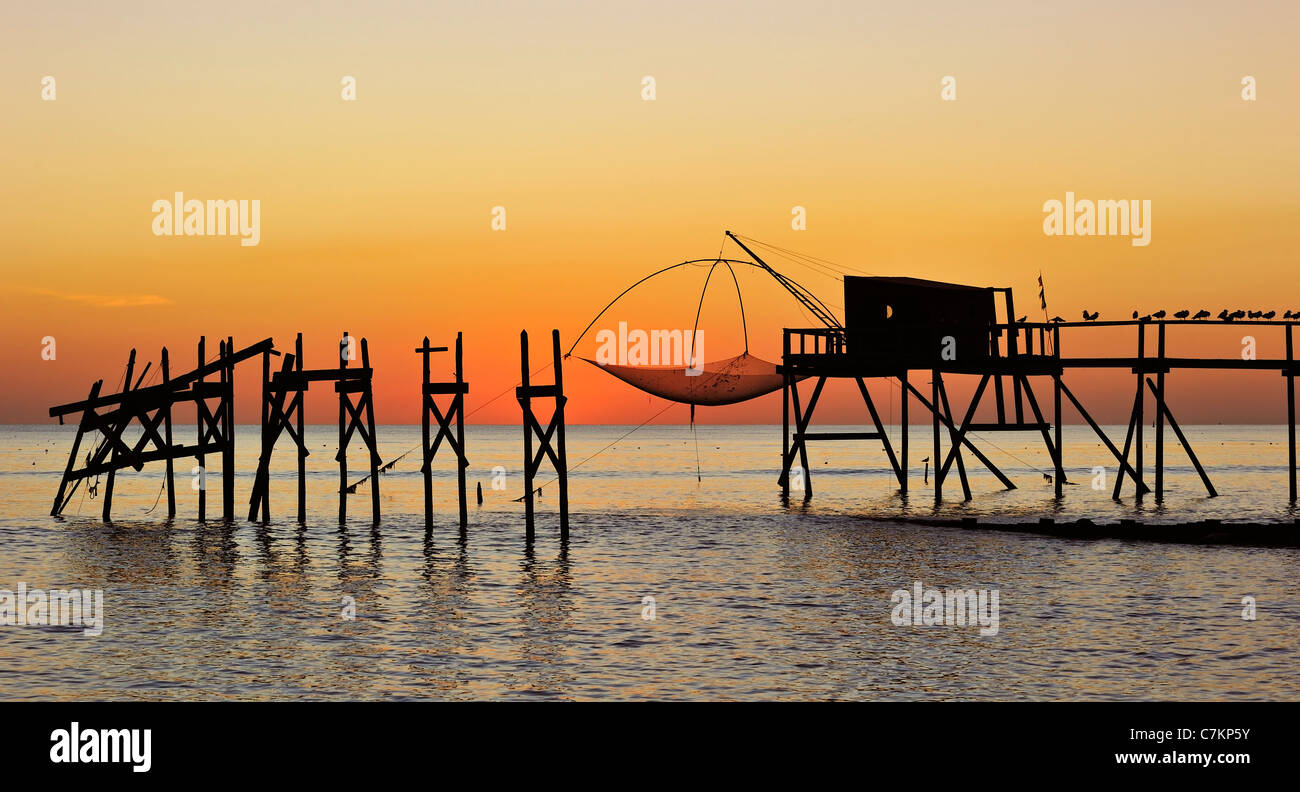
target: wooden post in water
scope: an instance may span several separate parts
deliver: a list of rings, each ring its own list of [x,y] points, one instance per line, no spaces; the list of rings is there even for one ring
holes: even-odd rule
[[[901,492],[905,497],[908,492],[909,448],[909,412],[908,407],[909,399],[908,372],[906,363],[904,363],[901,375],[901,385],[900,392],[901,404],[900,408],[901,432],[900,465],[901,472],[900,487]]]
[[[273,430],[270,424],[272,417],[270,407],[271,396],[270,389],[271,385],[270,352],[265,350],[262,354],[261,425],[261,455],[259,467],[265,478],[255,483],[255,487],[261,484],[260,493],[260,509],[262,522],[269,522],[269,468],[273,445]],[[274,433],[278,435],[279,425],[279,414],[275,416],[276,424]],[[257,511],[257,504],[253,503],[253,511]],[[255,514],[250,514],[250,519],[254,518]]]
[[[782,499],[788,499],[789,493],[790,431],[790,405],[792,378],[789,370],[790,342],[789,331],[785,330],[783,334],[783,355],[782,360],[783,392],[783,432],[782,465],[779,481],[782,488]]]
[[[377,451],[377,438],[373,406],[372,373],[368,352],[368,341],[363,336],[361,343],[363,367],[366,371],[365,388],[356,406],[361,407],[361,400],[364,400],[368,433],[366,437],[370,460],[370,477],[372,500],[372,519],[375,524],[380,522],[381,509],[379,487],[379,467],[381,461]]]
[[[1164,433],[1166,408],[1165,395],[1165,322],[1160,322],[1157,326],[1157,355],[1159,368],[1156,373],[1156,397],[1155,460],[1155,498],[1158,504],[1163,501],[1164,487]]]
[[[555,413],[552,423],[555,427],[558,460],[556,464],[559,490],[561,541],[567,541],[569,531],[568,508],[567,463],[564,410],[566,399],[563,392],[563,372],[560,339],[558,329],[552,329],[553,361],[556,394]],[[462,514],[464,511],[464,488],[462,479],[461,493],[462,503]]]
[[[1137,368],[1137,396],[1135,403],[1133,420],[1135,445],[1134,449],[1135,457],[1134,469],[1139,477],[1144,476],[1144,402],[1143,379],[1145,375],[1145,324],[1137,324],[1138,331]],[[1136,492],[1136,499],[1140,502],[1143,492],[1139,487]]]
[[[59,485],[51,511],[51,516],[59,516],[62,512],[71,496],[67,491],[72,474],[76,467],[80,447],[86,431],[89,427],[93,411],[91,407],[87,406],[82,413],[67,464]],[[88,404],[93,402],[98,397],[103,384],[103,380],[98,380],[92,385],[87,400]],[[79,478],[73,488],[80,485]],[[61,424],[63,419],[60,417]]]
[[[932,388],[931,401],[933,444],[932,462],[935,470],[934,481],[934,494],[936,506],[942,501],[942,486],[939,407],[940,402],[939,391],[939,374],[938,369],[932,369]],[[1014,384],[1017,402],[1017,408],[1019,408],[1019,383],[1017,379]]]
[[[458,331],[455,352],[455,384],[458,390],[454,408],[457,431],[456,443],[458,458],[457,462],[460,526],[463,531],[467,526],[467,491],[466,470],[469,464],[465,455],[464,430],[464,395],[468,393],[468,385],[464,382],[463,367],[463,335]]]
[[[1064,477],[1063,458],[1062,372],[1059,368],[1055,370],[1054,383],[1054,425],[1056,456],[1056,467],[1054,484],[1055,498],[1063,498]],[[1060,349],[1059,338],[1059,327],[1054,327],[1053,332],[1053,354],[1059,364]],[[1045,343],[1046,331],[1041,334],[1042,343]]]
[[[296,408],[297,448],[297,470],[298,474],[297,487],[297,516],[300,524],[306,522],[306,511],[305,506],[306,490],[305,477],[306,457],[308,453],[304,429],[304,410],[305,404],[304,393],[307,386],[306,382],[300,380],[299,384],[301,388],[295,394]],[[303,363],[302,334],[298,332],[295,343],[295,369],[300,379],[304,368]]]
[[[196,459],[199,470],[198,511],[198,519],[201,523],[206,520],[206,476],[205,457],[202,451],[207,433],[209,412],[204,395],[205,381],[206,375],[199,376],[193,387],[196,393],[196,402],[197,445],[198,451]],[[197,362],[197,370],[201,370],[205,364],[205,336],[201,336],[198,343]]]
[[[346,422],[346,394],[339,393],[338,426],[339,447],[337,459],[339,466],[339,521],[342,525],[346,520],[347,505],[346,501],[348,493],[346,447],[347,443]],[[341,384],[344,371],[347,367],[347,359],[350,352],[350,341],[348,332],[344,331],[339,350],[339,367],[340,373],[339,380]]]
[[[425,336],[421,347],[415,350],[422,358],[421,422],[422,432],[422,467],[424,499],[425,526],[427,531],[432,529],[433,500],[432,489],[432,471],[430,463],[430,412],[428,408],[430,377],[430,363],[429,354],[435,349],[430,347],[429,337]]]
[[[235,448],[235,428],[233,376],[235,363],[234,356],[233,337],[228,336],[223,351],[224,359],[223,374],[224,390],[222,398],[225,418],[224,423],[225,434],[223,450],[223,468],[222,472],[223,490],[223,519],[229,521],[234,520]]]
[[[521,406],[523,414],[522,422],[524,437],[524,471],[526,541],[530,543],[534,540],[534,509],[532,431],[530,420],[532,415],[528,335],[525,329],[521,334],[521,387],[517,398]]]
[[[1293,324],[1286,325],[1285,342],[1287,361],[1287,373],[1288,453],[1288,460],[1289,500],[1294,504],[1297,500],[1297,475],[1296,471],[1297,461],[1295,399],[1295,363],[1293,343]]]
[[[111,449],[109,456],[111,466],[106,475],[105,490],[103,497],[102,518],[104,522],[111,522],[111,508],[114,489],[116,464],[119,454],[116,440],[120,440],[120,436],[107,438]],[[123,394],[131,390],[136,356],[136,351],[133,347],[130,352],[123,382]],[[127,405],[123,401],[122,409],[127,411]]]
[[[165,468],[168,509],[168,520],[174,519],[176,512],[176,503],[174,483],[174,466],[173,459],[170,455],[166,457]],[[167,446],[170,450],[173,444],[172,421],[172,398],[169,396],[163,408],[164,412],[164,421],[165,441]],[[170,379],[169,354],[165,346],[161,351],[160,361],[163,386],[169,385]]]

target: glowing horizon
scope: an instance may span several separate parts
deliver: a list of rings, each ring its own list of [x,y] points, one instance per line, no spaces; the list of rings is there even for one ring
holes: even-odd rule
[[[300,7],[235,2],[209,11],[148,2],[131,11],[85,3],[9,10],[10,45],[0,55],[5,107],[5,284],[0,287],[6,380],[0,423],[47,423],[49,406],[82,399],[95,378],[117,383],[131,347],[147,362],[168,346],[175,372],[191,368],[198,339],[233,337],[238,348],[271,336],[282,351],[303,331],[308,368],[329,367],[342,331],[369,338],[380,424],[418,423],[419,340],[447,346],[463,331],[470,412],[519,380],[518,331],[530,330],[534,370],[545,363],[553,327],[565,346],[619,292],[651,271],[688,259],[742,254],[722,238],[726,228],[861,272],[1015,288],[1018,311],[1037,318],[1037,274],[1044,274],[1049,315],[1127,318],[1132,310],[1300,309],[1294,282],[1300,198],[1299,89],[1292,56],[1295,8],[1269,3],[1272,25],[1245,6],[1163,17],[1159,4],[1104,3],[1059,12],[1026,2],[976,9],[952,1],[918,9],[797,8],[774,2],[751,4],[743,14],[679,2],[652,7],[573,3],[434,9],[398,2]],[[1282,379],[1278,375],[1180,373],[1170,377],[1169,399],[1182,424],[1282,421]],[[1126,237],[1054,237],[1043,234],[1044,203],[1073,193],[1084,198],[1151,201],[1150,245],[1134,247]],[[259,200],[260,243],[243,247],[235,236],[154,236],[152,206],[180,191],[197,200]],[[565,367],[569,422],[638,424],[665,406],[583,363]],[[689,267],[641,286],[602,327],[691,328],[705,269]],[[782,328],[814,324],[763,273],[738,270],[753,354],[779,361]],[[733,287],[714,279],[705,306],[706,360],[727,357],[744,349]],[[1121,422],[1133,395],[1131,374],[1073,374],[1072,386],[1099,421]],[[696,410],[699,423],[780,423],[779,394],[740,405]],[[1240,347],[1240,331],[1172,331],[1169,342],[1200,356],[1231,357]],[[842,382],[824,397],[817,423],[863,423],[855,389]],[[238,423],[256,422],[258,365],[251,361],[236,370]],[[836,307],[843,299],[835,280],[775,259],[769,261]],[[1067,355],[1132,349],[1132,337],[1068,335]],[[519,408],[508,394],[472,416],[473,423],[516,424]],[[307,420],[330,424],[338,404],[324,387],[307,396]],[[1280,333],[1259,333],[1259,357],[1278,357]],[[1242,76],[1258,80],[1258,100],[1242,101]],[[356,102],[340,99],[343,76],[356,76]],[[41,101],[43,76],[57,78],[57,100]],[[955,76],[957,101],[940,99],[943,76]],[[790,228],[794,206],[807,208],[807,231]],[[495,206],[507,209],[507,231],[490,228]],[[43,337],[56,338],[57,360],[41,360]],[[656,100],[642,100],[643,76],[655,76]],[[658,422],[685,422],[687,408],[676,407]],[[1067,62],[1095,67],[1064,75]],[[972,383],[950,383],[957,399]]]

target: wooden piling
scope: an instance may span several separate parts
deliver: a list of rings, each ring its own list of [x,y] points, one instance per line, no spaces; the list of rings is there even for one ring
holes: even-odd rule
[[[233,337],[228,336],[224,347],[223,356],[225,364],[222,369],[224,388],[222,399],[224,411],[224,434],[222,479],[223,485],[223,519],[230,521],[235,519],[234,508],[235,460],[235,427],[233,379],[235,362],[234,357]]]
[[[430,413],[427,403],[429,398],[428,389],[430,382],[430,361],[429,354],[431,350],[429,338],[425,336],[421,347],[416,350],[422,357],[421,423],[422,431],[422,466],[425,524],[426,530],[431,530],[433,510],[432,469],[430,463]]]
[[[1155,398],[1156,402],[1155,455],[1155,498],[1158,503],[1163,502],[1164,486],[1164,435],[1165,417],[1167,409],[1165,401],[1165,324],[1161,321],[1157,326],[1157,356],[1159,368],[1156,373]]]
[[[197,450],[196,459],[199,470],[198,508],[198,519],[201,523],[206,520],[206,478],[205,455],[202,450],[204,446],[210,414],[203,394],[205,382],[205,375],[200,374],[194,386],[196,393]],[[201,336],[198,343],[197,352],[197,370],[201,371],[206,364],[205,353],[205,336]]]
[[[106,440],[111,450],[109,451],[110,467],[106,474],[105,489],[102,499],[102,521],[111,523],[111,508],[114,490],[116,466],[119,457],[118,444],[118,436],[108,436]],[[136,351],[133,347],[130,352],[123,380],[123,392],[132,390],[132,380],[136,358]]]
[[[381,461],[377,449],[377,438],[373,407],[373,393],[369,374],[372,370],[368,353],[368,341],[363,336],[361,344],[363,367],[368,373],[365,383],[365,389],[358,401],[358,408],[363,400],[368,430],[366,438],[370,461],[370,478],[372,501],[372,519],[375,524],[379,524],[381,513],[381,507],[379,487],[379,466]]]
[[[1288,432],[1288,462],[1289,500],[1293,505],[1297,500],[1297,456],[1296,435],[1295,378],[1295,362],[1293,344],[1293,326],[1288,324],[1285,330],[1286,361]]]
[[[783,395],[782,408],[783,431],[782,436],[783,443],[782,450],[782,468],[779,478],[783,499],[788,499],[789,495],[790,426],[790,403],[792,383],[792,377],[789,369],[790,347],[789,333],[783,333],[783,353],[782,364],[783,380],[782,391]]]
[[[534,498],[532,461],[533,457],[533,434],[529,419],[532,413],[528,335],[526,331],[521,331],[521,391],[519,399],[524,416],[522,421],[524,438],[524,473],[526,541],[530,543],[534,540]]]
[[[346,522],[348,486],[346,450],[347,442],[346,423],[346,394],[339,393],[338,424],[339,449],[337,459],[339,466],[339,520],[340,524]],[[342,382],[343,374],[347,367],[347,359],[349,351],[349,335],[345,329],[342,337],[339,353],[339,381]]]
[[[306,385],[305,379],[301,384],[302,388],[295,393],[291,408],[296,408],[297,450],[297,519],[300,524],[306,524],[306,509],[305,505],[306,493],[306,458],[309,452],[306,445],[305,428],[305,401],[304,396]],[[295,371],[301,379],[304,370],[302,333],[297,333],[295,343]]]
[[[941,452],[940,443],[940,422],[939,373],[937,369],[933,369],[931,385],[932,439],[933,446],[931,459],[935,469],[934,484],[934,498],[936,506],[942,502],[942,477],[940,469]],[[1018,405],[1019,386],[1017,381],[1015,388]]]
[[[68,492],[72,476],[79,458],[79,450],[86,431],[90,426],[90,421],[94,411],[87,407],[82,413],[69,457],[55,497],[50,516],[59,516],[66,506],[72,494]],[[97,380],[91,388],[86,401],[93,402],[98,396],[103,384],[103,380]],[[74,487],[79,485],[81,480],[76,478]]]
[[[909,404],[910,398],[908,380],[908,371],[905,364],[900,379],[900,419],[901,423],[900,452],[900,490],[902,495],[906,496],[908,492],[909,452]]]
[[[261,456],[259,464],[259,474],[266,477],[254,484],[261,484],[260,493],[260,509],[262,522],[269,522],[269,468],[274,442],[274,434],[278,434],[279,415],[274,416],[278,425],[273,429],[271,425],[271,384],[270,351],[262,353],[261,410]],[[256,514],[250,514],[250,519],[254,518]],[[253,509],[258,509],[255,501]]]
[[[555,416],[552,421],[555,427],[557,463],[556,470],[558,476],[561,541],[567,541],[569,532],[567,469],[567,458],[565,434],[565,420],[564,413],[566,401],[563,388],[563,370],[560,338],[558,329],[552,329],[554,378],[556,391]],[[463,479],[462,477],[461,498],[462,515],[465,509]]]
[[[1144,398],[1143,379],[1145,375],[1145,324],[1138,324],[1137,373],[1137,396],[1135,401],[1133,421],[1135,445],[1134,449],[1135,457],[1134,468],[1140,478],[1144,473]],[[1139,501],[1143,493],[1139,487],[1136,496]]]
[[[460,526],[463,531],[467,526],[467,490],[466,471],[469,463],[465,456],[464,425],[464,398],[468,391],[468,386],[464,383],[462,333],[458,332],[455,350],[455,382],[458,392],[454,399],[454,407],[457,432],[457,466]],[[557,384],[559,375],[559,369],[557,364]],[[563,447],[562,431],[561,427],[561,446]],[[567,508],[565,514],[567,520]]]
[[[166,490],[168,506],[168,520],[174,519],[176,514],[176,504],[174,480],[174,465],[172,457],[168,456],[165,461]],[[171,400],[169,398],[163,406],[164,414],[164,428],[166,445],[170,448],[173,444]],[[169,350],[165,347],[161,351],[160,362],[162,381],[165,386],[170,384]]]

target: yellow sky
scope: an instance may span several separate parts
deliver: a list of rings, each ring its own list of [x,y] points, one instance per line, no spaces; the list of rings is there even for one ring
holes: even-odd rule
[[[418,421],[416,344],[425,335],[442,344],[464,331],[474,404],[511,386],[518,374],[518,330],[528,328],[540,344],[552,326],[571,339],[611,297],[645,273],[681,260],[716,255],[725,228],[867,272],[1016,287],[1019,305],[1031,306],[1040,269],[1048,282],[1049,310],[1074,319],[1084,307],[1118,318],[1137,308],[1300,308],[1295,282],[1300,164],[1295,5],[1284,3],[1186,4],[1174,15],[1166,3],[1081,3],[1065,11],[1040,3],[934,3],[872,9],[865,4],[711,3],[495,3],[448,9],[413,3],[168,3],[37,3],[5,10],[0,65],[0,231],[5,241],[0,313],[6,380],[0,422],[41,421],[49,404],[78,399],[98,376],[115,383],[129,347],[152,359],[163,343],[188,364],[198,336],[274,337],[283,349],[304,331],[310,366],[326,366],[341,330],[371,338],[380,422]],[[1042,204],[1071,190],[1080,197],[1152,200],[1152,244],[1136,249],[1124,238],[1044,237]],[[151,204],[180,190],[194,199],[259,199],[262,243],[242,248],[234,238],[154,237]],[[1280,416],[1276,376],[1244,390],[1237,379],[1188,378],[1183,420],[1254,420]],[[581,364],[570,368],[571,421],[637,423],[659,409],[643,395]],[[607,318],[642,327],[690,327],[703,270],[669,276]],[[809,324],[785,294],[755,273],[742,274],[753,351],[775,361],[782,327]],[[734,300],[720,288],[705,306],[708,359],[741,351]],[[778,421],[779,401],[700,411],[703,421]],[[1116,418],[1129,390],[1080,373],[1100,411]],[[826,402],[821,421],[861,419],[847,388]],[[790,269],[828,302],[842,303],[836,281]],[[1205,355],[1228,356],[1241,340],[1233,333],[1206,336]],[[503,398],[474,419],[514,423],[518,408]],[[330,421],[333,394],[316,394],[308,417]],[[957,101],[940,100],[940,78],[956,77]],[[492,206],[507,208],[507,231],[490,230]],[[357,101],[339,98],[343,75],[357,78]],[[1258,101],[1241,100],[1242,76],[1256,77]],[[57,100],[41,101],[42,76],[56,77]],[[58,360],[41,360],[42,337],[57,338]],[[791,230],[790,210],[807,208],[807,231]],[[656,78],[656,101],[641,100],[643,76]],[[256,416],[256,399],[241,399],[240,420]],[[239,378],[242,392],[256,380],[255,365]],[[1082,337],[1067,352],[1090,353]]]

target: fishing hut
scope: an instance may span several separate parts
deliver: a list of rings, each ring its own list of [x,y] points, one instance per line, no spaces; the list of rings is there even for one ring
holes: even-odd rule
[[[813,494],[806,455],[808,441],[881,441],[903,494],[908,491],[909,452],[907,431],[902,431],[896,455],[863,381],[868,378],[894,379],[902,392],[901,423],[909,424],[909,402],[915,400],[931,417],[934,498],[941,502],[945,483],[955,467],[966,501],[972,498],[965,457],[967,453],[1010,490],[1017,485],[990,460],[973,438],[973,433],[1028,432],[1040,435],[1052,466],[1055,494],[1060,498],[1066,479],[1062,449],[1063,400],[1069,402],[1114,457],[1118,471],[1112,495],[1118,500],[1127,477],[1139,496],[1152,492],[1158,501],[1164,498],[1166,424],[1180,443],[1211,498],[1218,492],[1177,421],[1168,398],[1166,377],[1178,369],[1277,370],[1286,380],[1290,500],[1297,501],[1294,377],[1298,374],[1293,343],[1295,320],[1220,320],[1198,321],[1144,318],[1124,321],[1032,322],[1017,320],[1012,290],[896,277],[844,277],[844,323],[827,312],[822,327],[783,329],[783,453],[780,485],[789,494],[789,474],[797,457],[802,467],[805,498]],[[1166,336],[1179,329],[1230,324],[1282,332],[1284,359],[1176,358],[1166,355]],[[1080,369],[1126,369],[1135,376],[1135,395],[1122,448],[1107,436],[1066,382],[1067,375]],[[810,430],[815,409],[827,379],[855,379],[871,416],[874,431],[858,433],[821,433]],[[1132,356],[1071,357],[1062,353],[1062,330],[1118,326],[1133,329],[1136,349]],[[945,381],[959,376],[979,378],[969,405],[955,412]],[[1148,395],[1154,402],[1153,490],[1147,483],[1143,441]],[[991,391],[996,418],[978,423],[974,416]],[[798,384],[806,378],[814,383],[805,403]],[[917,375],[929,377],[928,395],[916,386]],[[1047,391],[1051,400],[1046,411],[1037,394]]]

